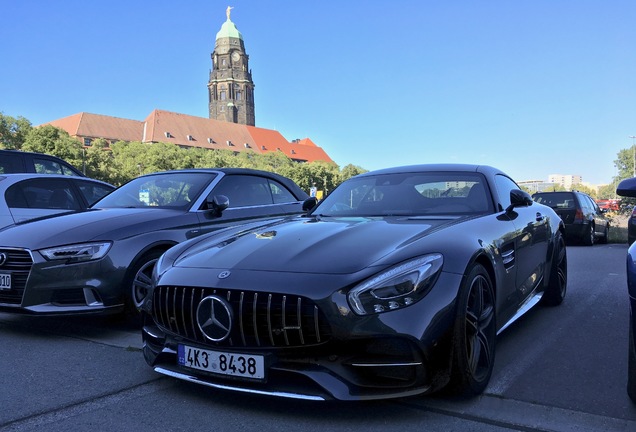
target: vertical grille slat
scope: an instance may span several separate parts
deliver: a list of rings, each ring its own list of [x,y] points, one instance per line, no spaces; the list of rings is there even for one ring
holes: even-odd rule
[[[239,290],[209,289],[194,287],[158,286],[153,292],[153,317],[158,324],[168,332],[192,341],[209,344],[209,340],[205,338],[197,323],[196,314],[198,306],[202,299],[212,294],[225,298],[234,312],[232,330],[229,337],[215,344],[219,346],[238,346],[247,348],[308,346],[326,342],[331,337],[331,331],[326,319],[316,304],[306,298],[294,295],[270,293],[261,293]]]
[[[256,345],[256,346],[260,347],[261,345],[258,328],[257,317],[257,309],[258,297],[258,293],[254,293],[252,308],[252,323],[254,334]]]
[[[300,297],[297,300],[297,323],[300,341],[300,345],[304,345],[304,340],[302,328],[302,310],[301,305],[302,307],[302,301]]]

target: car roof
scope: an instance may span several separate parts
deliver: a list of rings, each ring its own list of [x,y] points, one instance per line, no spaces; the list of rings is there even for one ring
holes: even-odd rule
[[[9,179],[13,183],[23,180],[33,179],[40,178],[44,178],[73,179],[77,180],[94,182],[113,187],[116,187],[103,181],[87,177],[73,175],[55,174],[31,173],[5,173],[0,175],[0,179],[5,178]]]
[[[474,164],[456,164],[449,163],[445,164],[425,164],[402,166],[376,170],[359,175],[361,176],[381,174],[388,174],[410,172],[433,172],[446,171],[477,172],[491,175],[497,173],[504,174],[503,172],[491,166]]]

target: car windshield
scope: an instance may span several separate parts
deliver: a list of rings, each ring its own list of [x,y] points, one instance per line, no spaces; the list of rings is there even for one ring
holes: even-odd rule
[[[216,175],[212,173],[163,173],[136,178],[125,184],[93,205],[93,208],[125,208],[148,207],[184,209],[189,208],[205,187]]]
[[[333,191],[312,213],[327,216],[378,216],[401,215],[411,216],[426,215],[468,215],[492,212],[494,208],[489,189],[485,186],[485,180],[481,175],[472,173],[439,173],[404,173],[357,177],[346,181]]]
[[[552,192],[554,193],[542,194],[536,194],[533,196],[533,200],[541,204],[546,205],[554,209],[575,209],[576,205],[573,194],[569,192]]]

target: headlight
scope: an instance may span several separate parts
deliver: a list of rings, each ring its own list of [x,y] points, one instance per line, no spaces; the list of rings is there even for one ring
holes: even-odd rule
[[[402,263],[383,272],[363,282],[351,290],[348,295],[348,299],[353,312],[360,315],[385,312],[408,306],[418,301],[425,296],[436,281],[442,267],[443,259],[442,254],[430,254]]]
[[[111,242],[104,242],[100,243],[89,243],[56,247],[40,250],[40,253],[49,261],[60,260],[64,260],[70,263],[87,261],[99,259],[106,255],[111,246]]]

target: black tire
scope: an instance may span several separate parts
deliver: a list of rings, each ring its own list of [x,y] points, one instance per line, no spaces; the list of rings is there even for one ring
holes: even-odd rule
[[[599,239],[598,243],[603,244],[607,244],[609,240],[609,232],[610,228],[608,223],[605,227],[603,237]]]
[[[494,288],[489,275],[485,268],[479,264],[474,264],[467,272],[459,292],[457,310],[453,333],[453,346],[451,378],[449,385],[449,391],[461,396],[472,396],[480,394],[485,390],[492,374],[495,356],[496,328],[496,321]]]
[[[567,259],[566,246],[563,238],[560,232],[557,232],[555,237],[553,253],[551,265],[550,276],[547,287],[542,298],[543,304],[550,306],[556,306],[561,304],[566,296],[567,288]]]
[[[588,227],[582,238],[582,241],[584,245],[589,246],[593,246],[593,245],[595,241],[595,229],[593,224],[589,223]]]
[[[151,251],[137,260],[135,264],[130,271],[125,285],[126,293],[126,314],[135,320],[139,315],[139,309],[150,287],[152,273],[155,265],[158,259],[163,253],[163,251]]]
[[[628,357],[628,375],[627,390],[628,394],[632,401],[636,404],[636,341],[634,340],[635,336],[633,329],[633,315],[630,315],[629,328],[629,344],[628,348],[629,352]]]

